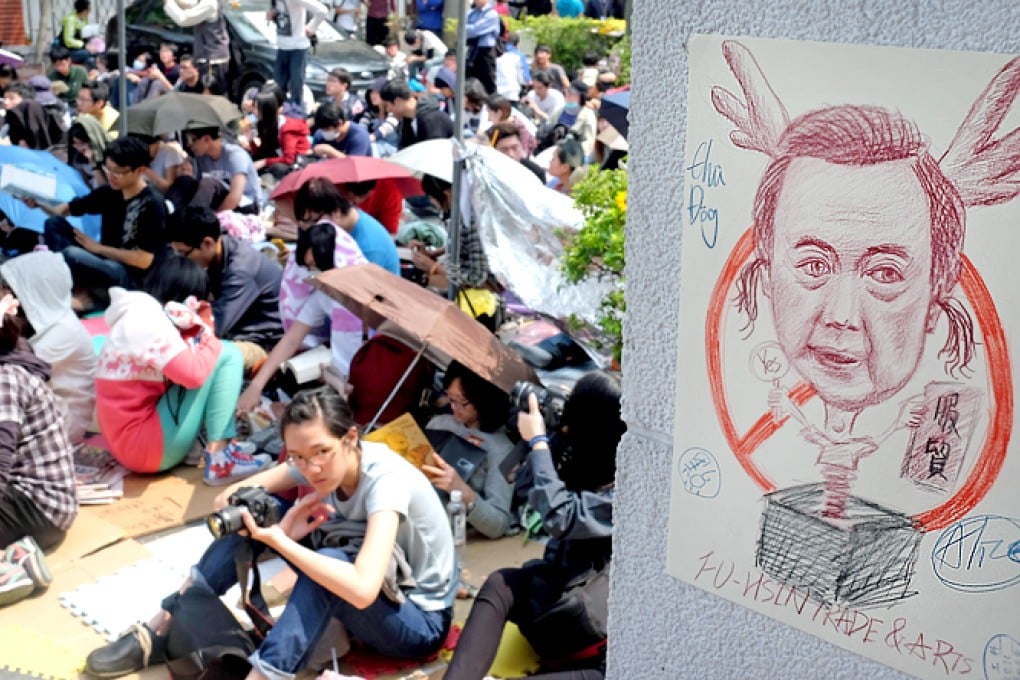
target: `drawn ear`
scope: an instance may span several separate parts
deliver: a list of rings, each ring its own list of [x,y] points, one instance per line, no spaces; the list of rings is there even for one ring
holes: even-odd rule
[[[1016,176],[1020,168],[1020,127],[997,139],[993,138],[1020,90],[1020,57],[1016,57],[1004,66],[975,101],[940,162],[941,170],[956,188],[966,206],[997,204],[1011,200],[1020,193],[1020,177]]]
[[[726,40],[722,45],[723,55],[737,80],[743,95],[742,99],[720,86],[713,87],[711,91],[712,102],[717,111],[737,127],[729,135],[734,145],[749,150],[762,152],[771,157],[776,157],[779,142],[789,123],[787,112],[765,76],[750,50],[739,42]]]

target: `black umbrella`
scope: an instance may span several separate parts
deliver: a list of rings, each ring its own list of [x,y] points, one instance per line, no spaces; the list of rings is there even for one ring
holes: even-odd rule
[[[624,137],[628,137],[629,126],[628,121],[630,90],[626,90],[609,94],[602,95],[599,111],[599,115],[604,118]]]

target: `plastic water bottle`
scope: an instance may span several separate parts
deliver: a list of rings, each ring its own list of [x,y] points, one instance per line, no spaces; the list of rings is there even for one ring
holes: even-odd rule
[[[450,500],[447,505],[447,509],[450,520],[457,560],[459,566],[463,567],[463,551],[466,540],[466,506],[463,501],[461,490],[454,490],[450,492]]]

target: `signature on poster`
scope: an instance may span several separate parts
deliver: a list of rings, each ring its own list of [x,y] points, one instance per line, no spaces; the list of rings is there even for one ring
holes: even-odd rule
[[[901,478],[934,495],[960,497],[946,512],[975,505],[994,482],[1011,426],[993,418],[989,429],[1005,440],[975,481],[960,479],[982,401],[991,401],[1011,419],[1011,385],[988,396],[971,382],[979,350],[999,369],[1000,379],[1010,375],[1008,350],[992,342],[999,318],[975,271],[968,271],[964,248],[968,208],[1011,202],[1020,191],[1013,177],[1020,167],[1013,145],[994,138],[1020,88],[1020,57],[1008,62],[980,94],[945,153],[937,159],[916,123],[897,111],[872,105],[829,105],[791,119],[749,48],[728,40],[721,50],[741,90],[737,95],[717,85],[710,92],[714,109],[735,126],[729,138],[736,147],[765,154],[769,161],[757,184],[752,217],[753,248],[737,266],[729,299],[742,319],[744,336],[749,338],[762,311],[770,313],[777,339],[750,350],[751,375],[772,385],[768,397],[769,418],[759,422],[759,445],[769,433],[788,424],[795,427],[822,482],[768,491],[756,551],[756,565],[777,580],[806,591],[821,603],[888,607],[918,593],[911,585],[923,534],[935,525],[869,500],[856,488],[860,470],[897,432],[908,430],[910,441],[901,466]],[[936,332],[946,334],[937,350],[946,377],[928,383],[919,394],[902,393],[915,376]],[[711,178],[711,144],[700,143],[688,171],[702,184]],[[886,427],[858,427],[862,412],[890,413]],[[800,407],[817,396],[823,415],[817,422]],[[982,322],[985,344],[978,343],[974,314]],[[710,318],[707,347],[718,344]],[[956,296],[962,291],[971,307]]]
[[[715,189],[726,185],[723,166],[711,161],[712,139],[700,143],[694,155],[692,163],[686,168],[690,185],[688,200],[688,216],[690,226],[699,225],[703,241],[708,248],[714,248],[718,240],[719,226],[719,210],[706,203],[706,189]]]
[[[965,592],[986,592],[999,590],[1020,584],[1020,522],[1014,519],[995,515],[974,515],[954,524],[942,532],[933,548],[931,557],[934,574],[948,587]]]

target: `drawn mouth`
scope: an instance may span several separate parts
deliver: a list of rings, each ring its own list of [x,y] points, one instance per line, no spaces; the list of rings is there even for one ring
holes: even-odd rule
[[[853,353],[829,347],[810,347],[809,350],[815,361],[825,367],[840,369],[852,368],[860,364],[862,361],[861,357]]]

